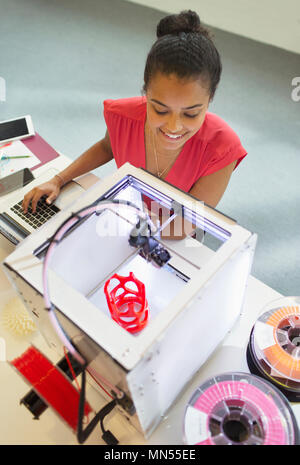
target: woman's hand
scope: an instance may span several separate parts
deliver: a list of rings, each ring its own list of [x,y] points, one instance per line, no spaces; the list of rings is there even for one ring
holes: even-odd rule
[[[36,211],[36,207],[39,200],[42,196],[47,196],[46,203],[50,204],[57,198],[60,192],[62,186],[62,182],[59,177],[56,176],[51,179],[45,183],[41,184],[34,188],[25,195],[22,203],[22,207],[25,213],[27,213],[30,202],[31,204],[32,213]]]
[[[37,203],[42,196],[46,196],[47,198],[46,202],[50,204],[57,198],[63,185],[75,178],[89,172],[113,159],[113,153],[111,147],[108,130],[105,137],[96,143],[73,162],[64,170],[47,182],[40,185],[28,192],[24,197],[22,205],[24,212],[26,213],[31,202],[32,213],[36,211]]]

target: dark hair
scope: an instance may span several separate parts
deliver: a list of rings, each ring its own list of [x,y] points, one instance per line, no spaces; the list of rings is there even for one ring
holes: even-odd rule
[[[158,71],[165,75],[175,74],[180,78],[184,79],[201,77],[209,82],[210,97],[213,98],[215,92],[221,76],[222,66],[219,54],[214,44],[210,33],[201,23],[198,14],[190,10],[185,10],[178,14],[169,15],[161,19],[157,26],[157,39],[151,48],[147,58],[144,73],[144,82],[143,91],[146,92],[151,79]]]

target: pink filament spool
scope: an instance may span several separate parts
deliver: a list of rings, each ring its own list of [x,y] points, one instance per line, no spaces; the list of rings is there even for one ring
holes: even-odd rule
[[[113,320],[130,333],[135,333],[141,331],[147,324],[149,315],[148,304],[145,295],[145,287],[143,283],[136,278],[132,272],[130,272],[129,276],[125,277],[115,274],[105,283],[104,290],[111,315]],[[111,289],[110,289],[113,280],[117,280],[119,282]]]
[[[269,383],[255,376],[244,373],[227,373],[208,380],[195,391],[186,408],[184,420],[184,435],[186,444],[209,445],[286,445],[298,443],[298,431],[293,413],[285,397]]]

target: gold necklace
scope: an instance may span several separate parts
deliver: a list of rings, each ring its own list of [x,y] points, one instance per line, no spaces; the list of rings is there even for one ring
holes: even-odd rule
[[[158,178],[161,178],[165,172],[169,169],[176,159],[180,152],[178,153],[177,153],[175,157],[174,158],[173,156],[171,161],[163,171],[159,171],[158,157],[157,154],[156,147],[154,142],[154,138],[153,134],[149,134],[151,135],[153,150],[154,148],[154,153],[156,162],[156,166],[157,174]]]

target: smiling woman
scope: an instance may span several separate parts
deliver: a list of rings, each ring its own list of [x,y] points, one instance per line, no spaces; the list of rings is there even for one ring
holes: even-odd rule
[[[57,197],[62,186],[74,178],[98,167],[114,158],[118,167],[128,162],[137,167],[141,167],[210,205],[215,207],[225,192],[232,172],[247,154],[235,132],[218,116],[208,111],[209,104],[214,96],[220,79],[222,67],[220,57],[207,29],[203,27],[197,14],[190,10],[162,18],[157,27],[157,39],[151,48],[147,57],[144,73],[144,96],[104,101],[104,113],[107,129],[105,137],[85,152],[67,168],[49,182],[41,185],[29,192],[24,198],[23,207],[26,212],[31,201],[33,212],[40,197],[46,194],[49,204]]]
[[[202,86],[201,81],[192,79],[185,81],[179,80],[176,75],[165,75],[158,71],[153,77],[147,91],[147,117],[145,127],[146,151],[146,168],[154,174],[156,174],[160,177],[167,176],[186,142],[198,132],[204,121],[210,98],[207,88]]]

